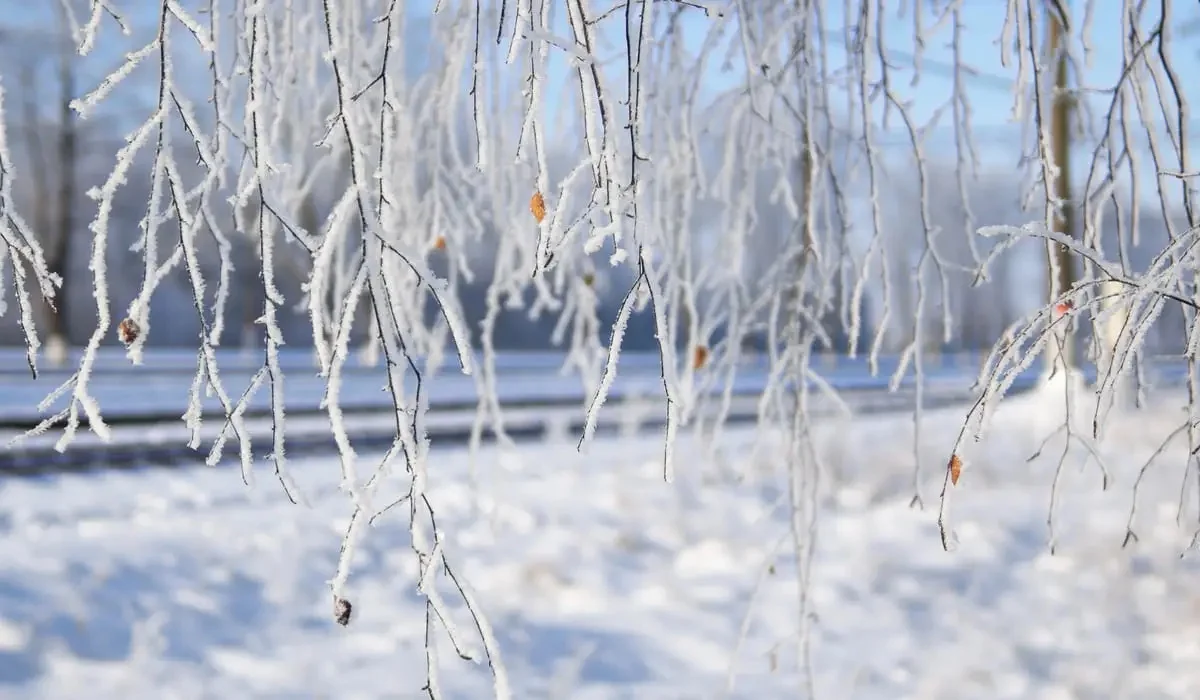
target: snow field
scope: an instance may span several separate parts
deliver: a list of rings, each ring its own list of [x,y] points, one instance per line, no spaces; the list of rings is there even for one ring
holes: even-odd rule
[[[959,546],[942,552],[935,523],[945,459],[966,408],[927,412],[921,440],[923,508],[912,508],[912,417],[884,416],[823,422],[817,447],[826,458],[811,595],[813,683],[824,698],[1191,698],[1200,696],[1200,590],[1194,556],[1180,558],[1196,528],[1196,478],[1184,489],[1185,518],[1176,524],[1187,441],[1176,442],[1146,475],[1133,528],[1141,541],[1122,550],[1133,482],[1143,461],[1184,418],[1178,398],[1157,396],[1150,409],[1115,416],[1101,450],[1113,483],[1102,493],[1099,468],[1073,448],[1061,477],[1055,555],[1048,550],[1047,507],[1062,439],[1025,461],[1062,419],[1062,387],[1007,401],[996,413],[992,434],[969,453],[951,512]],[[347,590],[356,610],[347,629],[333,623],[327,587],[350,510],[333,460],[296,460],[292,469],[311,499],[311,508],[293,507],[270,478],[247,490],[234,470],[187,469],[0,481],[0,698],[421,698],[424,616],[403,508],[381,517],[359,546]],[[469,582],[496,629],[516,698],[790,698],[799,696],[797,589],[778,439],[742,429],[728,434],[716,450],[686,438],[676,452],[676,484],[661,482],[661,445],[654,439],[599,440],[582,455],[563,442],[476,455],[477,489],[470,484],[468,454],[440,451],[430,465],[431,491],[452,563]],[[491,687],[486,665],[459,661],[445,640],[439,645],[442,687],[450,698],[488,697]],[[478,658],[483,654],[460,603],[445,580],[441,589]]]

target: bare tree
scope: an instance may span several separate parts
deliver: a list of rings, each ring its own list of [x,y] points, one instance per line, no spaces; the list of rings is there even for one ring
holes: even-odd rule
[[[1068,17],[1064,5],[1055,0],[1047,4],[1047,48],[1046,59],[1053,70],[1053,82],[1048,101],[1050,114],[1048,141],[1049,157],[1043,157],[1044,178],[1048,179],[1047,189],[1050,217],[1048,224],[1051,230],[1070,238],[1075,236],[1075,206],[1071,196],[1071,123],[1072,105],[1076,99],[1069,84],[1069,62],[1066,38],[1068,34]],[[1047,243],[1048,276],[1048,298],[1052,304],[1073,288],[1076,280],[1074,256],[1066,245]],[[1053,369],[1060,362],[1069,369],[1078,365],[1072,333],[1065,329],[1059,335],[1058,342],[1050,344],[1047,365]]]

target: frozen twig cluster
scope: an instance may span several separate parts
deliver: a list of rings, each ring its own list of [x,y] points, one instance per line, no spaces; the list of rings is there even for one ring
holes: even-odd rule
[[[1064,424],[1044,441],[1042,447],[1060,433],[1067,437],[1056,469],[1055,492],[1070,444],[1079,443],[1102,469],[1101,487],[1107,488],[1111,478],[1096,445],[1114,403],[1122,377],[1136,370],[1137,355],[1153,322],[1170,306],[1196,312],[1197,301],[1182,294],[1177,280],[1190,276],[1198,263],[1194,250],[1200,239],[1200,229],[1182,233],[1156,257],[1147,270],[1137,273],[1129,272],[1118,262],[1106,259],[1102,252],[1080,241],[1047,229],[1041,222],[1019,227],[998,226],[981,228],[980,234],[1004,238],[993,252],[998,254],[1022,239],[1033,239],[1066,247],[1093,270],[1055,302],[1014,325],[987,357],[977,383],[981,394],[970,410],[951,452],[956,457],[965,453],[968,445],[983,436],[995,407],[1019,375],[1031,366],[1049,343],[1060,343],[1064,325],[1087,314],[1097,327],[1103,327],[1113,314],[1120,313],[1118,332],[1106,342],[1110,360],[1102,365],[1095,388],[1097,399],[1092,406],[1079,406],[1068,381],[1063,400],[1068,402]],[[946,517],[956,476],[946,473],[939,519],[944,547],[950,547],[954,539]],[[1081,435],[1073,425],[1074,412],[1091,409],[1090,432]],[[1048,523],[1053,546],[1056,493],[1052,493]],[[1140,475],[1134,488],[1135,509]],[[1185,507],[1181,490],[1180,518]],[[1194,421],[1189,420],[1183,428],[1193,429]],[[1189,454],[1195,456],[1196,448],[1189,448]]]
[[[36,329],[32,300],[27,292],[31,281],[46,300],[53,299],[56,289],[62,282],[47,267],[39,240],[17,210],[13,194],[13,166],[8,144],[4,115],[4,89],[0,83],[0,317],[8,311],[7,293],[11,285],[17,307],[18,319],[26,345],[27,359],[31,373],[37,377],[37,354],[40,344]],[[11,283],[4,280],[5,269],[12,269]]]
[[[103,184],[95,188],[90,265],[98,321],[75,373],[42,404],[68,403],[33,432],[62,427],[59,449],[66,449],[82,426],[109,435],[89,384],[100,344],[116,333],[136,364],[154,333],[151,309],[165,279],[185,277],[200,332],[186,421],[199,450],[203,401],[216,397],[224,417],[207,461],[216,464],[234,440],[247,484],[257,458],[242,417],[260,391],[268,395],[274,430],[267,458],[289,498],[304,499],[287,462],[286,386],[278,351],[290,341],[285,317],[300,308],[309,321],[299,340],[312,344],[352,515],[332,587],[336,620],[353,620],[348,584],[356,545],[377,516],[406,511],[426,609],[429,695],[438,696],[436,638],[444,632],[462,658],[476,657],[437,584],[445,580],[470,615],[502,698],[510,694],[495,636],[451,556],[452,545],[435,516],[425,419],[430,381],[443,367],[447,349],[480,391],[472,447],[489,431],[505,441],[494,337],[506,310],[556,317],[554,340],[567,348],[564,371],[578,373],[588,391],[582,450],[616,381],[625,334],[639,313],[649,313],[658,348],[666,422],[662,475],[672,479],[672,441],[715,400],[717,417],[701,428],[717,433],[746,360],[764,360],[771,384],[759,401],[760,426],[788,438],[777,460],[789,483],[790,539],[798,573],[798,628],[806,631],[811,614],[807,593],[825,464],[811,431],[813,398],[841,401],[815,360],[840,342],[880,373],[883,354],[898,354],[889,384],[915,383],[913,504],[923,504],[922,411],[928,352],[953,335],[951,277],[968,273],[985,282],[991,265],[1020,238],[1066,247],[1083,265],[1078,283],[1007,333],[984,364],[980,398],[955,446],[941,505],[963,472],[964,436],[977,433],[1014,379],[1081,319],[1121,319],[1120,331],[1092,349],[1105,358],[1100,389],[1109,393],[1137,359],[1148,327],[1173,303],[1190,325],[1189,358],[1199,342],[1193,260],[1196,173],[1188,154],[1190,111],[1170,61],[1170,4],[1123,3],[1122,73],[1103,119],[1090,114],[1092,88],[1079,86],[1080,126],[1095,146],[1081,203],[1062,202],[1045,114],[1056,62],[1042,53],[1046,17],[1059,16],[1068,36],[1059,49],[1080,75],[1093,54],[1088,27],[1100,3],[1088,0],[1078,24],[1062,2],[1007,0],[1000,36],[1003,62],[1014,67],[1014,116],[1028,127],[1026,205],[1043,207],[1038,225],[984,229],[981,242],[968,190],[979,166],[968,90],[977,71],[967,61],[969,2],[682,0],[439,0],[431,5],[402,0],[160,0],[152,33],[73,107],[85,118],[142,72],[155,75],[152,106],[128,136]],[[365,466],[350,440],[341,408],[343,369],[360,341],[383,359],[381,378],[395,411],[394,441],[384,457]],[[13,164],[0,129],[0,273],[9,269],[33,368],[38,346],[30,288],[51,300],[56,284],[11,195]],[[140,289],[123,313],[113,311],[106,256],[122,233],[111,230],[114,199],[133,171],[145,168],[151,188],[134,249],[142,257]],[[235,267],[256,272],[253,320],[261,335],[262,364],[246,388],[223,381],[215,352],[225,339]],[[1126,249],[1139,238],[1139,172],[1152,166],[1163,214],[1178,197],[1188,220],[1170,224],[1170,243],[1147,270],[1133,270]],[[81,54],[92,52],[111,28],[135,35],[118,0],[62,0]],[[931,133],[950,127],[955,191],[967,230],[953,233],[936,224]],[[948,46],[948,94],[921,110],[911,90],[931,65],[935,41]],[[899,177],[914,185],[910,220],[890,220],[884,206]],[[459,302],[464,285],[487,283],[484,317],[470,328]],[[1188,434],[1193,456],[1200,445],[1200,376],[1191,368]],[[1097,404],[1090,437],[1066,424],[1067,439],[1092,450],[1109,404]],[[1070,206],[1082,210],[1083,235],[1070,237],[1053,225]],[[1109,211],[1119,218],[1116,259],[1097,232]],[[376,496],[394,474],[407,488],[403,499],[381,506]],[[602,307],[608,289],[627,290],[611,319]],[[795,663],[809,669],[809,638],[802,632]],[[303,285],[289,285],[281,269],[301,270]],[[247,240],[254,254],[234,261],[234,248]]]
[[[467,584],[452,567],[427,489],[428,442],[424,432],[423,359],[435,366],[446,335],[452,339],[463,372],[470,373],[473,363],[469,335],[452,289],[429,268],[430,228],[471,230],[471,209],[461,219],[449,197],[471,196],[447,191],[446,152],[417,158],[423,170],[407,168],[410,128],[423,127],[435,149],[456,150],[427,124],[453,123],[453,105],[430,108],[446,86],[411,83],[390,48],[397,43],[404,5],[384,2],[382,15],[370,18],[358,4],[210,0],[197,15],[173,0],[158,3],[154,36],[73,106],[84,118],[141,68],[157,73],[156,99],[147,117],[128,137],[107,180],[89,194],[96,200],[91,264],[98,321],[77,371],[43,405],[67,396],[69,406],[42,422],[33,434],[64,424],[58,447],[66,450],[83,421],[102,438],[109,432],[88,386],[99,346],[118,325],[130,360],[137,365],[153,330],[150,308],[160,283],[180,269],[187,278],[201,330],[186,422],[192,430],[191,448],[199,448],[203,397],[216,395],[224,412],[224,425],[208,454],[210,465],[221,461],[230,438],[237,442],[244,480],[251,483],[256,456],[242,417],[258,391],[267,391],[274,424],[268,458],[289,499],[304,498],[288,471],[284,380],[278,354],[286,341],[279,316],[296,302],[281,287],[275,272],[288,256],[306,258],[309,272],[304,292],[321,377],[327,385],[324,403],[341,457],[342,485],[355,507],[332,588],[338,620],[348,624],[353,610],[344,593],[354,548],[377,487],[400,461],[408,475],[412,546],[423,571],[417,586],[428,602],[429,693],[437,695],[436,633],[445,629],[464,658],[470,654],[438,592],[438,579],[450,580],[474,621],[494,672],[497,697],[509,695],[495,638]],[[361,476],[340,409],[341,378],[355,324],[361,325],[364,306],[381,347],[396,415],[395,443],[370,475]],[[238,396],[221,379],[215,349],[222,343],[233,261],[233,234],[253,240],[261,287],[262,366]],[[111,308],[107,267],[113,199],[146,151],[152,190],[135,247],[143,258],[143,283],[119,324]],[[0,202],[6,222],[3,253],[12,257],[20,287],[31,270],[50,298],[54,281],[44,270],[36,244],[6,198]],[[115,4],[93,1],[91,19],[76,33],[81,54],[93,49],[107,13],[122,30],[127,26]],[[203,58],[211,84],[208,95],[190,88],[177,59],[186,43]],[[331,186],[341,188],[319,229],[306,230],[299,215]],[[437,306],[439,322],[427,322],[426,301]],[[28,296],[20,294],[23,320],[29,320]],[[296,118],[324,110],[327,120]],[[363,27],[368,27],[366,51],[359,53]],[[6,183],[9,159],[2,158],[0,172]],[[29,331],[31,362],[37,337]],[[180,156],[194,160],[195,167],[184,167]]]
[[[1193,475],[1200,479],[1200,382],[1195,361],[1200,335],[1196,322],[1200,290],[1193,281],[1198,267],[1195,252],[1200,221],[1194,167],[1190,154],[1192,115],[1183,81],[1172,61],[1174,4],[1125,3],[1120,9],[1121,69],[1113,85],[1075,84],[1071,97],[1089,154],[1083,190],[1074,201],[1064,201],[1051,186],[1060,169],[1049,141],[1048,101],[1054,94],[1052,72],[1057,56],[1046,56],[1035,40],[1050,21],[1062,22],[1067,38],[1059,48],[1075,76],[1085,76],[1094,54],[1093,21],[1100,4],[1087,1],[1079,14],[1063,2],[1044,8],[1032,0],[1011,0],[1003,31],[1016,48],[1003,56],[1019,63],[1013,114],[1032,128],[1034,145],[1029,160],[1038,167],[1028,201],[1042,200],[1044,219],[1023,227],[986,226],[978,233],[999,241],[981,262],[978,281],[986,281],[989,265],[1022,240],[1038,240],[1050,251],[1063,250],[1076,269],[1072,286],[1064,289],[1055,284],[1047,304],[1013,326],[1001,338],[985,362],[978,381],[980,398],[970,411],[951,452],[957,460],[986,429],[993,410],[1020,373],[1027,371],[1046,350],[1055,361],[1051,373],[1074,367],[1069,338],[1089,327],[1088,358],[1097,364],[1096,402],[1078,406],[1068,386],[1065,422],[1047,441],[1062,434],[1064,438],[1051,495],[1048,523],[1052,548],[1057,488],[1070,445],[1079,444],[1102,469],[1101,485],[1107,487],[1110,478],[1096,447],[1114,404],[1133,391],[1140,401],[1145,384],[1142,364],[1148,334],[1164,313],[1181,313],[1186,333],[1188,419],[1168,441],[1187,434],[1189,460],[1180,491],[1178,519],[1182,522],[1188,504],[1187,483]],[[1154,207],[1162,217],[1166,238],[1145,266],[1135,264],[1132,250],[1142,242],[1146,209]],[[948,471],[943,486],[939,519],[944,547],[954,542],[947,514],[954,480]],[[1136,538],[1132,525],[1138,490],[1152,457],[1136,479],[1126,544]],[[1060,229],[1064,213],[1079,214],[1081,231]],[[1072,415],[1084,412],[1091,431],[1080,432]],[[1101,235],[1106,216],[1114,218],[1116,237]],[[1050,254],[1050,277],[1057,278],[1058,256]]]

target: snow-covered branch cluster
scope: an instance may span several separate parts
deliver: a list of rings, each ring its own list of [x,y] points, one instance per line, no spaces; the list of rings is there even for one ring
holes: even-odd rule
[[[356,545],[373,519],[406,508],[427,611],[430,693],[437,695],[435,628],[447,632],[460,656],[472,656],[435,584],[448,579],[473,618],[501,696],[509,693],[495,638],[449,554],[428,493],[430,446],[424,427],[430,381],[444,368],[446,351],[479,388],[473,447],[487,431],[506,441],[494,340],[506,310],[555,317],[554,338],[589,393],[580,448],[591,438],[619,371],[621,346],[637,323],[658,347],[666,421],[663,477],[672,478],[672,440],[687,426],[718,432],[746,362],[763,361],[771,381],[759,404],[762,430],[786,433],[788,447],[775,460],[789,479],[794,552],[802,580],[809,576],[821,479],[829,473],[811,434],[813,397],[841,402],[816,359],[823,351],[867,356],[872,371],[915,386],[914,504],[927,486],[920,450],[927,356],[955,334],[956,279],[982,283],[1019,237],[1064,247],[1082,266],[1075,285],[1007,332],[985,364],[970,431],[984,426],[992,405],[1044,347],[1065,345],[1065,330],[1087,313],[1096,327],[1120,318],[1120,331],[1093,342],[1104,353],[1103,391],[1135,361],[1149,327],[1172,302],[1182,309],[1196,348],[1193,242],[1196,174],[1188,153],[1191,112],[1170,62],[1169,2],[1155,19],[1141,3],[1123,4],[1122,76],[1103,93],[1110,108],[1097,120],[1090,86],[1075,86],[1076,128],[1094,145],[1084,193],[1073,202],[1063,200],[1051,116],[1060,69],[1082,75],[1094,52],[1089,27],[1100,3],[1087,1],[1080,23],[1057,2],[1008,0],[1000,35],[1003,63],[1014,66],[1014,117],[1029,128],[1022,160],[1027,206],[1042,206],[1039,225],[984,230],[1004,240],[975,237],[979,222],[973,193],[980,164],[969,94],[978,71],[967,62],[971,28],[966,0],[795,2],[664,0],[439,0],[433,4],[390,0],[164,0],[154,3],[153,30],[72,106],[85,119],[142,75],[153,75],[153,94],[93,198],[90,267],[98,319],[76,372],[42,404],[68,403],[33,432],[63,427],[59,448],[67,449],[81,426],[109,435],[89,384],[101,344],[118,335],[135,365],[155,336],[152,309],[166,279],[184,279],[200,331],[186,421],[198,450],[204,401],[216,397],[224,416],[207,461],[215,465],[233,440],[248,484],[257,458],[243,417],[259,391],[268,394],[274,431],[268,459],[290,499],[304,498],[288,471],[286,390],[278,352],[286,343],[312,345],[352,516],[332,585],[336,618],[349,623],[353,608],[346,593]],[[0,273],[9,270],[32,367],[38,347],[30,289],[51,300],[57,284],[12,196],[13,164],[0,122]],[[392,449],[366,466],[349,438],[341,408],[343,371],[359,345],[384,360],[380,374],[396,413]],[[141,258],[139,290],[124,310],[112,309],[108,254],[126,232],[113,230],[114,200],[131,175],[144,167],[151,187],[133,249]],[[255,329],[262,365],[245,388],[222,379],[216,349],[228,343],[232,286],[247,269],[253,286],[242,323]],[[136,32],[119,0],[62,0],[80,54]],[[1139,240],[1141,172],[1151,167],[1170,239],[1147,269],[1136,268],[1127,249]],[[938,65],[948,74],[943,96],[917,101],[913,86]],[[386,482],[401,471],[407,495],[384,505],[376,501]],[[461,307],[469,285],[487,286],[477,319]],[[1055,226],[1078,210],[1083,234],[1072,238]],[[1193,400],[1188,439],[1200,447],[1200,402]],[[1057,53],[1046,54],[1043,29],[1061,21]],[[948,199],[963,224],[950,231],[937,211]],[[1101,240],[1102,218],[1117,217],[1117,241]],[[897,192],[911,193],[902,217],[887,211]],[[299,309],[307,327],[290,335],[284,320]],[[937,178],[939,159],[953,170],[952,188]],[[952,147],[935,153],[933,139],[948,130]],[[1191,396],[1200,395],[1200,375],[1191,367]]]
[[[1049,261],[1050,293],[1046,304],[1008,328],[984,363],[977,385],[980,392],[952,449],[951,463],[961,465],[944,476],[940,521],[944,546],[954,539],[947,517],[949,499],[970,446],[986,429],[993,409],[1020,374],[1047,356],[1048,374],[1067,373],[1067,418],[1056,434],[1082,446],[1104,470],[1103,486],[1110,482],[1096,448],[1114,405],[1131,400],[1144,401],[1147,336],[1167,313],[1180,314],[1186,341],[1180,349],[1187,361],[1187,421],[1169,439],[1187,433],[1190,457],[1181,488],[1178,518],[1184,517],[1186,483],[1193,472],[1200,476],[1200,379],[1194,362],[1200,338],[1196,322],[1200,291],[1195,284],[1198,223],[1196,175],[1190,153],[1192,119],[1186,87],[1176,67],[1172,25],[1178,20],[1172,4],[1125,3],[1119,8],[1120,70],[1111,84],[1091,85],[1085,79],[1098,51],[1116,52],[1114,45],[1097,46],[1093,28],[1100,3],[1086,2],[1079,13],[1066,3],[1052,3],[1048,8],[1033,0],[1009,1],[1004,25],[1005,59],[1018,61],[1013,115],[1031,128],[1033,145],[1027,159],[1037,167],[1026,202],[1041,201],[1043,219],[1022,227],[985,225],[978,233],[1000,241],[980,263],[978,282],[987,281],[989,268],[1023,239],[1044,243]],[[1071,387],[1081,381],[1072,339],[1087,332],[1086,359],[1096,366],[1095,403],[1073,405]],[[1068,199],[1065,195],[1076,183],[1069,178],[1068,140],[1078,138],[1087,155],[1082,190]],[[1054,102],[1068,99],[1073,122],[1060,127],[1050,113]],[[1072,413],[1084,413],[1091,430],[1074,427]],[[1056,495],[1052,494],[1049,521],[1053,544]],[[1161,217],[1160,231],[1146,225],[1153,215]],[[1053,39],[1048,47],[1038,42],[1048,32]],[[1068,452],[1065,446],[1058,467],[1060,474]],[[1130,529],[1125,542],[1137,538]]]
[[[17,307],[18,319],[26,345],[27,359],[31,372],[37,377],[37,354],[40,344],[36,329],[33,305],[27,290],[30,282],[36,285],[41,295],[48,300],[53,299],[57,287],[62,283],[47,267],[39,240],[17,210],[13,194],[13,168],[4,119],[4,89],[0,83],[0,317],[8,311],[7,291],[11,285]],[[11,283],[3,279],[6,268],[13,270]]]

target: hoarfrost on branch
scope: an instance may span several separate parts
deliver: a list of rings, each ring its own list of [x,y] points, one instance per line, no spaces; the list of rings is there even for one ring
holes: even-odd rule
[[[429,495],[430,444],[424,429],[427,389],[449,347],[480,390],[473,446],[487,429],[506,441],[493,338],[500,311],[515,304],[558,318],[554,336],[589,392],[581,449],[592,434],[619,369],[622,338],[634,313],[653,314],[666,418],[663,475],[672,478],[672,441],[688,425],[719,432],[751,343],[761,346],[771,381],[757,404],[765,445],[784,434],[794,554],[802,582],[809,576],[821,479],[829,473],[810,431],[814,396],[842,403],[815,360],[843,335],[849,356],[865,355],[874,373],[887,352],[898,357],[889,385],[914,384],[913,504],[923,504],[927,467],[919,450],[929,352],[955,335],[955,274],[985,285],[998,260],[1022,238],[1062,247],[1078,269],[1074,283],[1007,331],[983,365],[979,397],[952,452],[959,460],[1013,380],[1051,346],[1063,346],[1078,319],[1118,320],[1116,334],[1094,333],[1091,350],[1102,369],[1091,434],[1066,433],[1093,449],[1122,376],[1138,367],[1148,328],[1173,303],[1186,316],[1188,359],[1200,344],[1195,283],[1196,171],[1189,154],[1191,114],[1172,55],[1171,5],[1082,3],[1006,0],[999,38],[1015,119],[1029,129],[1010,161],[1020,163],[1032,225],[978,220],[972,191],[981,167],[969,95],[982,74],[966,60],[965,42],[979,42],[966,0],[795,2],[656,0],[439,0],[430,8],[403,0],[165,0],[155,4],[154,28],[72,106],[87,118],[142,73],[155,75],[154,98],[96,189],[89,264],[98,320],[74,374],[45,400],[69,402],[32,432],[62,427],[58,448],[67,449],[83,423],[103,438],[109,433],[89,384],[97,352],[123,318],[129,321],[128,358],[137,365],[153,332],[149,308],[164,279],[185,277],[200,330],[186,422],[198,449],[202,396],[218,396],[225,419],[207,460],[215,465],[234,439],[247,484],[254,476],[254,454],[243,416],[256,391],[270,393],[273,473],[292,500],[304,499],[288,470],[280,314],[304,308],[352,514],[331,588],[338,617],[349,621],[348,585],[355,547],[373,519],[398,507],[408,513],[429,639],[441,628],[464,659],[478,654],[452,621],[437,582],[447,582],[469,610],[501,698],[511,694],[491,626],[455,567]],[[34,373],[39,345],[32,292],[51,302],[59,285],[12,193],[17,171],[0,118],[0,283],[0,313],[17,313]],[[1100,10],[1121,12],[1121,72],[1115,85],[1074,84],[1069,91],[1089,155],[1085,186],[1071,202],[1061,198],[1049,114],[1065,98],[1056,69],[1084,76],[1092,58],[1092,18]],[[379,354],[395,411],[394,442],[383,458],[367,464],[350,443],[340,405],[342,375],[359,335]],[[216,351],[228,333],[227,307],[236,267],[258,266],[262,367],[240,394],[223,382]],[[108,267],[114,198],[135,170],[149,173],[150,193],[133,248],[142,258],[140,291],[125,310],[112,310]],[[118,0],[62,0],[80,56],[138,34]],[[1147,270],[1134,270],[1127,249],[1138,241],[1147,170],[1171,240]],[[483,320],[470,328],[459,292],[479,274],[491,274]],[[1200,375],[1191,362],[1187,435],[1192,456],[1200,452]],[[950,76],[944,102],[918,105],[913,88],[930,71]],[[900,223],[887,212],[898,179],[912,190],[914,204]],[[954,198],[967,226],[947,231],[934,211],[944,197]],[[601,319],[600,287],[628,289],[614,319]],[[300,295],[285,292],[276,275],[285,265],[305,271]],[[375,496],[393,477],[407,482],[406,496],[383,505]],[[951,476],[947,471],[939,518],[948,547]],[[438,661],[429,645],[427,692],[438,695]],[[1079,231],[1056,230],[1067,209],[1079,213]],[[251,241],[254,261],[233,260],[238,241]],[[1099,236],[1105,215],[1117,220],[1116,241]],[[1046,53],[1043,36],[1061,29],[1056,52]],[[798,663],[808,669],[808,637],[798,647]],[[798,626],[807,630],[807,598],[802,594]],[[937,134],[950,135],[950,145],[930,153]],[[897,254],[898,227],[912,232]]]

